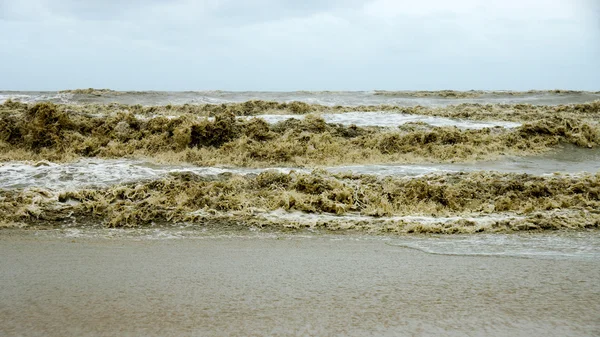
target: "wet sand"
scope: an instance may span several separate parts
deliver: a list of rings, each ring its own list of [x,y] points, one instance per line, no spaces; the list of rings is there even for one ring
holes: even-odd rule
[[[149,240],[130,238],[88,238],[45,235],[30,231],[2,231],[0,235],[0,335],[43,336],[93,335],[149,336],[400,336],[404,335],[421,336],[591,336],[600,334],[600,263],[599,259],[569,258],[532,258],[427,254],[422,251],[389,245],[379,239],[285,236],[263,237],[213,237],[172,240]]]

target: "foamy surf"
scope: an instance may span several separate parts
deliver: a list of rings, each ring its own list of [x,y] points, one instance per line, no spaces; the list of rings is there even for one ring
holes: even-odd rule
[[[421,236],[416,236],[409,238],[394,238],[389,241],[389,245],[417,250],[429,254],[439,255],[470,256],[522,257],[526,258],[567,259],[571,258],[591,260],[600,258],[600,233],[564,233],[540,234],[514,234],[510,235],[502,234],[463,235],[445,236],[441,235]]]
[[[42,162],[36,163],[10,162],[0,164],[0,189],[12,189],[34,187],[57,190],[91,187],[103,187],[123,183],[128,183],[143,180],[162,178],[169,174],[187,172],[203,176],[214,176],[225,173],[246,174],[263,172],[269,170],[286,173],[290,172],[293,168],[278,168],[258,169],[236,168],[200,167],[189,165],[164,165],[141,160],[117,159],[85,159],[70,163],[60,163]],[[295,169],[304,172],[308,170]]]
[[[112,229],[108,228],[73,227],[42,231],[36,233],[37,238],[80,239],[101,239],[112,240],[116,239],[137,241],[196,240],[234,239],[243,240],[319,240],[324,242],[357,241],[380,243],[384,246],[416,250],[426,254],[454,256],[468,256],[515,257],[545,259],[567,259],[592,260],[600,258],[600,232],[576,232],[493,234],[467,235],[413,235],[409,237],[403,236],[369,235],[361,234],[343,235],[319,232],[288,233],[281,231],[270,231],[250,229],[243,231],[227,231],[216,229],[198,229],[191,226],[182,225],[177,227]]]
[[[144,180],[162,178],[172,173],[182,173],[187,172],[203,176],[215,176],[226,173],[245,175],[250,174],[259,174],[265,171],[310,173],[313,169],[288,167],[253,168],[202,167],[191,165],[183,165],[161,164],[146,160],[122,159],[85,159],[70,163],[40,162],[36,163],[20,162],[12,162],[0,163],[0,189],[13,189],[33,187],[52,189],[70,189],[96,186],[101,187]],[[429,174],[439,174],[457,172],[492,171],[504,173],[520,173],[536,175],[595,173],[600,169],[600,151],[568,147],[558,151],[543,156],[509,157],[496,160],[471,163],[437,164],[377,164],[330,166],[322,169],[334,174],[344,173],[402,177],[418,177]]]
[[[287,211],[280,209],[256,215],[272,222],[282,221],[312,226],[314,227],[318,222],[336,222],[344,224],[363,222],[395,223],[400,222],[411,224],[433,225],[438,224],[448,224],[462,220],[470,222],[476,225],[486,226],[501,221],[520,220],[526,217],[509,213],[484,214],[467,216],[434,216],[416,215],[394,216],[372,216],[357,214],[352,214],[338,215],[318,213],[308,213],[296,211]]]
[[[125,104],[139,104],[145,106],[175,104],[221,104],[242,102],[250,100],[264,100],[280,102],[288,102],[297,101],[328,106],[343,105],[347,106],[378,105],[383,104],[401,106],[445,106],[466,103],[497,104],[522,104],[553,105],[579,103],[587,102],[600,99],[600,92],[558,92],[547,91],[515,92],[501,91],[491,92],[481,91],[473,93],[458,92],[457,97],[445,97],[445,93],[437,92],[415,92],[339,91],[335,92],[331,91],[262,92],[196,91],[177,92],[159,91],[121,92],[108,90],[76,91],[56,92],[0,91],[0,103],[8,99],[29,103],[44,101],[50,101],[56,103],[87,104],[106,104],[115,102]]]
[[[478,129],[498,127],[509,128],[515,128],[521,126],[521,123],[501,121],[477,121],[445,118],[441,117],[407,114],[383,112],[349,112],[347,113],[335,113],[331,114],[327,113],[319,115],[328,123],[332,123],[346,125],[354,125],[364,127],[370,126],[389,127],[397,127],[409,123],[423,123],[435,127],[441,127],[454,126],[464,129]],[[288,119],[303,119],[303,116],[293,115],[274,115],[258,115],[253,117],[262,119],[271,124],[284,121]]]
[[[352,125],[363,127],[376,127],[395,128],[410,123],[415,123],[424,124],[433,127],[457,127],[461,129],[473,129],[475,130],[487,128],[516,128],[522,125],[521,123],[504,121],[478,121],[463,119],[456,119],[432,116],[413,114],[406,114],[390,112],[368,112],[356,111],[358,112],[334,113],[330,113],[318,114],[328,123],[339,124],[347,126]],[[248,120],[254,118],[259,118],[264,120],[270,124],[280,123],[290,119],[303,120],[305,117],[301,115],[287,114],[262,114],[264,115],[246,116],[238,116],[237,119]],[[168,119],[174,119],[180,117],[175,115],[153,115],[149,116],[141,115],[136,115],[136,119],[147,120],[158,117],[164,117]],[[214,117],[200,117],[200,118],[214,121]],[[101,117],[104,115],[98,114],[93,117]]]

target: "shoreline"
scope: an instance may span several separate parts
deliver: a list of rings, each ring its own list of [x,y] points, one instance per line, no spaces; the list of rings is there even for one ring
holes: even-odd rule
[[[0,233],[0,267],[3,271],[0,316],[5,323],[0,326],[0,333],[10,335],[95,335],[99,333],[123,335],[198,335],[211,336],[234,335],[402,335],[416,332],[457,336],[468,334],[529,336],[534,335],[561,336],[589,336],[598,332],[600,266],[598,260],[525,259],[510,257],[446,256],[426,254],[410,249],[389,246],[374,240],[262,239],[216,238],[148,241],[38,238],[8,238]]]

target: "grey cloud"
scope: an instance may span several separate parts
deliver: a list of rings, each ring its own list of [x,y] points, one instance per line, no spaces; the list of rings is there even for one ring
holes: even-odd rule
[[[152,0],[148,1],[0,0],[0,31],[5,32],[0,45],[0,73],[7,74],[0,79],[0,89],[55,89],[96,86],[120,89],[234,89],[238,90],[341,89],[434,89],[455,88],[524,89],[548,87],[592,88],[598,85],[599,65],[596,56],[600,55],[597,30],[598,18],[588,14],[599,10],[598,2],[591,0],[557,0],[557,4],[531,14],[526,11],[512,12],[511,5],[526,2],[532,12],[543,0],[505,0],[506,8],[498,1],[456,0],[450,5],[444,0],[421,0],[417,2],[401,0],[327,0],[323,1],[261,0],[250,1],[234,0]]]
[[[64,15],[66,15],[75,19],[84,20],[88,19],[97,20],[109,19],[126,17],[131,12],[137,10],[141,7],[148,6],[158,1],[156,0],[147,1],[139,0],[130,0],[126,1],[110,0],[87,0],[83,1],[69,0],[63,0],[61,1],[54,1],[50,2],[49,7],[51,11]]]
[[[168,16],[174,14],[185,16],[193,16],[200,20],[219,21],[245,23],[308,15],[318,12],[342,8],[350,8],[362,5],[367,0],[325,0],[321,1],[311,0],[303,1],[281,0],[260,0],[248,1],[226,0],[97,0],[2,0],[0,4],[0,14],[3,19],[22,19],[28,15],[34,18],[38,15],[52,15],[70,18],[76,20],[135,20],[140,19],[156,10],[149,19],[158,20],[162,18],[168,20]]]

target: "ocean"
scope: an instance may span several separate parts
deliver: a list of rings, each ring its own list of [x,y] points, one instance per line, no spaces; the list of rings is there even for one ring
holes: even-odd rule
[[[121,92],[97,89],[56,92],[0,91],[0,278],[0,335],[120,335],[287,336],[510,335],[587,336],[600,334],[600,170],[600,92],[554,91],[494,91],[236,92],[214,91],[180,92]]]

